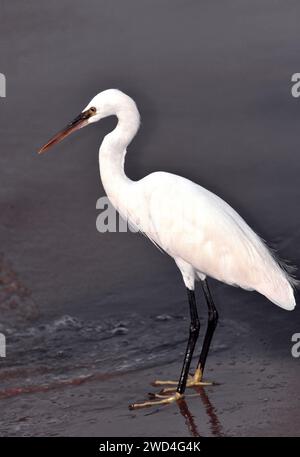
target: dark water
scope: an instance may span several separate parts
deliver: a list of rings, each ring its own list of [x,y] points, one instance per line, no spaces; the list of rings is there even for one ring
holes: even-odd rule
[[[127,310],[152,309],[159,314],[167,303],[180,304],[182,285],[175,266],[138,235],[113,233],[102,235],[96,231],[96,200],[104,194],[98,171],[98,147],[104,136],[116,124],[113,118],[83,130],[44,156],[38,157],[35,152],[49,137],[77,114],[97,92],[110,87],[118,87],[128,93],[136,100],[142,116],[141,130],[129,149],[125,169],[132,179],[138,179],[153,171],[163,170],[181,174],[217,193],[237,209],[263,238],[278,245],[281,255],[298,265],[300,257],[299,228],[299,129],[300,101],[291,96],[291,75],[299,70],[299,5],[296,1],[212,2],[200,2],[161,1],[114,0],[109,3],[97,0],[88,0],[84,9],[79,1],[67,0],[41,6],[37,0],[26,2],[18,0],[12,3],[5,2],[1,10],[0,47],[0,70],[7,76],[7,97],[0,100],[0,232],[1,248],[21,276],[45,316],[58,317],[62,314],[81,313],[98,318],[112,306],[118,313],[125,305]]]
[[[147,393],[160,390],[149,385],[155,378],[177,380],[186,343],[188,322],[184,315],[176,314],[167,314],[151,316],[132,313],[119,316],[110,316],[97,321],[84,321],[78,318],[66,315],[56,320],[29,326],[21,330],[6,329],[8,359],[1,361],[0,380],[1,384],[0,399],[3,417],[0,423],[1,436],[63,435],[104,436],[192,436],[299,435],[300,427],[298,379],[300,375],[299,361],[291,357],[290,336],[296,326],[282,316],[269,314],[268,319],[255,312],[250,324],[246,315],[243,322],[222,317],[214,341],[207,368],[206,379],[216,381],[216,385],[187,392],[186,400],[175,405],[147,410],[129,412],[127,408],[132,401],[147,399]]]
[[[12,382],[16,385],[21,382],[21,389],[39,389],[56,387],[55,383],[63,383],[76,378],[81,379],[93,376],[104,376],[116,375],[121,372],[133,371],[168,364],[182,359],[189,325],[189,321],[183,315],[172,315],[142,316],[138,314],[125,314],[120,322],[119,316],[102,319],[98,321],[84,321],[74,317],[66,315],[56,320],[47,323],[28,327],[24,330],[18,331],[6,328],[8,360],[2,361],[0,397],[4,398],[16,394],[14,388],[10,389]],[[230,340],[234,340],[236,330],[232,322],[227,325],[228,335],[226,345],[216,341],[215,351],[221,351],[227,348]]]

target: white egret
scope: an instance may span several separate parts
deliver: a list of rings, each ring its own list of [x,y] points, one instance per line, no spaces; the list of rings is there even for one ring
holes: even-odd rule
[[[177,388],[165,388],[162,395],[155,395],[155,399],[141,403],[135,403],[133,407],[170,403],[183,397],[186,387],[208,385],[202,379],[204,369],[212,337],[218,321],[218,315],[205,277],[212,277],[227,284],[238,286],[248,290],[256,290],[278,306],[287,310],[293,310],[295,306],[293,287],[297,283],[259,237],[247,224],[237,212],[223,200],[208,190],[182,177],[165,172],[155,172],[138,181],[129,180],[124,171],[124,161],[128,146],[138,131],[140,123],[139,112],[133,99],[117,89],[110,89],[97,94],[81,113],[63,130],[56,135],[40,149],[39,153],[46,151],[49,147],[57,143],[74,131],[108,116],[115,115],[119,120],[114,130],[105,136],[99,151],[99,162],[101,179],[108,197],[119,213],[133,225],[138,228],[158,247],[173,257],[182,274],[183,280],[187,290],[191,320],[188,342],[181,373],[178,383],[170,381],[156,381],[155,385],[176,384]],[[208,308],[208,323],[200,356],[194,376],[189,375],[190,366],[200,327],[194,291],[196,280],[200,280]]]

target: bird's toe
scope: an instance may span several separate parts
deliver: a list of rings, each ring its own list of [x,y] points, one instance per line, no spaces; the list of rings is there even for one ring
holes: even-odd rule
[[[151,381],[151,385],[155,387],[160,386],[168,385],[177,386],[178,382],[169,380],[156,380],[152,382]]]
[[[158,394],[152,394],[152,396],[150,400],[143,402],[134,403],[130,405],[129,404],[129,409],[132,410],[150,407],[170,404],[179,400],[183,399],[184,395],[177,392],[175,394],[168,396],[166,396]]]

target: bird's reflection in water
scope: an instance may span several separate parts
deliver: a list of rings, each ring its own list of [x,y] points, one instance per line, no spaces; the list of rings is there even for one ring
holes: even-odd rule
[[[193,388],[199,395],[194,398],[200,398],[205,409],[209,419],[210,429],[213,436],[223,436],[223,432],[222,427],[218,418],[215,407],[212,404],[204,388],[202,387]],[[197,437],[201,436],[195,418],[190,411],[186,400],[183,399],[177,402],[181,414],[184,418],[189,432],[193,437]]]
[[[176,403],[178,404],[181,415],[184,417],[186,425],[187,425],[190,435],[194,437],[198,437],[201,435],[200,434],[196,425],[194,416],[191,413],[185,400],[183,399]]]

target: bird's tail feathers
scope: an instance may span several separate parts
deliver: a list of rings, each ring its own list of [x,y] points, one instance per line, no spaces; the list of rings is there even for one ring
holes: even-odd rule
[[[296,305],[294,294],[294,289],[300,285],[300,281],[295,276],[296,268],[287,262],[279,258],[274,248],[270,248],[262,238],[257,235],[252,240],[257,254],[260,258],[260,264],[262,268],[260,277],[262,277],[264,281],[259,282],[255,288],[259,292],[264,295],[275,304],[284,309],[289,310],[293,310]],[[263,247],[263,251],[258,247]]]
[[[257,290],[278,306],[286,310],[292,310],[295,308],[296,304],[294,293],[294,289],[300,284],[300,281],[294,277],[294,275],[296,268],[277,258],[273,251],[271,253],[275,264],[268,278]]]

